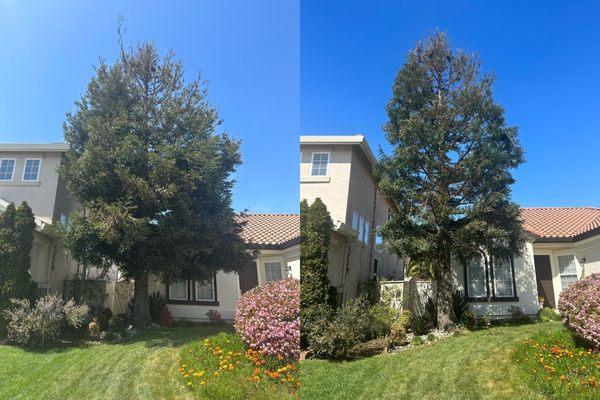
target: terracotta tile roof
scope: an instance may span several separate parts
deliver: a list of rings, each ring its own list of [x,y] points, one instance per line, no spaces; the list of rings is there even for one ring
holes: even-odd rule
[[[239,216],[237,220],[246,222],[241,235],[247,242],[254,244],[261,248],[283,249],[294,245],[300,243],[300,218],[299,214],[284,214],[248,213],[243,216]]]
[[[578,240],[600,232],[600,208],[590,207],[538,207],[533,208],[522,208],[523,228],[543,239],[549,239]]]

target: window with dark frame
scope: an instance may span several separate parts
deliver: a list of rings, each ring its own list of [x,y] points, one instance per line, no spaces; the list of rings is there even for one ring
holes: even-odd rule
[[[488,297],[488,291],[490,291],[489,296],[492,301],[518,301],[516,290],[516,285],[514,269],[514,261],[512,258],[508,259],[499,259],[491,258],[487,267],[483,258],[477,260],[472,260],[465,265],[465,286],[466,296],[473,301],[485,301]]]
[[[185,280],[170,282],[167,286],[167,301],[173,303],[180,303],[184,304],[188,303],[193,304],[197,304],[218,305],[216,286],[216,275],[210,280],[206,282],[191,280]]]

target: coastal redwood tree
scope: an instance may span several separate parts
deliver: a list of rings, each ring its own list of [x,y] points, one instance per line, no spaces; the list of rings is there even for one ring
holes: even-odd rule
[[[2,311],[9,306],[11,298],[22,299],[33,299],[35,292],[35,283],[32,282],[30,273],[31,263],[30,255],[33,244],[35,224],[34,216],[31,209],[25,201],[19,207],[15,207],[14,203],[10,203],[4,212],[0,214],[0,334],[2,329],[3,321]]]
[[[506,125],[503,107],[494,100],[492,90],[494,79],[492,75],[480,73],[480,62],[476,56],[452,50],[445,33],[436,32],[415,47],[398,73],[393,88],[393,95],[387,107],[388,121],[385,127],[386,137],[392,149],[390,154],[383,154],[377,169],[380,187],[384,194],[398,205],[400,211],[382,228],[382,233],[397,253],[418,260],[432,260],[434,278],[437,282],[438,324],[442,329],[451,325],[452,283],[451,260],[454,256],[463,263],[479,256],[505,258],[519,254],[523,241],[522,231],[519,219],[519,208],[510,198],[513,179],[511,171],[523,162],[523,151],[519,143],[517,128]]]
[[[301,286],[300,304],[301,314],[301,326],[304,326],[307,319],[315,306],[330,304],[330,282],[328,278],[328,253],[333,223],[326,206],[319,197],[309,206],[305,199],[300,203],[301,237],[302,241],[300,245],[301,255],[301,274],[300,278]]]
[[[114,264],[129,278],[134,279],[134,325],[143,330],[150,322],[148,302],[148,279],[152,275],[164,281],[184,279],[209,280],[218,270],[235,271],[250,265],[253,256],[240,236],[242,225],[235,221],[231,206],[232,174],[241,162],[238,142],[216,131],[221,122],[215,109],[208,103],[205,85],[200,79],[185,82],[183,64],[170,52],[162,58],[153,44],[142,43],[126,51],[120,40],[120,58],[112,65],[101,62],[74,112],[67,115],[64,131],[65,139],[71,146],[59,171],[70,191],[81,204],[84,211],[73,219],[65,233],[66,245],[75,259],[85,264],[105,268]]]

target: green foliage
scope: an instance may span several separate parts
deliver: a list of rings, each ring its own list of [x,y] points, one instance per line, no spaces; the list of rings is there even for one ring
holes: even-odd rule
[[[391,328],[398,316],[398,311],[384,304],[377,304],[370,307],[368,311],[371,322],[370,327],[370,336],[373,338],[378,338],[387,336],[390,334]]]
[[[411,344],[414,346],[419,346],[424,344],[425,343],[423,339],[419,336],[416,336],[412,338]]]
[[[410,330],[416,335],[423,335],[428,333],[432,328],[431,319],[426,315],[420,316],[416,315],[412,315],[410,322]]]
[[[466,327],[467,329],[472,330],[477,326],[478,322],[477,315],[471,310],[467,310],[463,313],[463,317],[462,321]]]
[[[539,322],[557,321],[561,321],[562,319],[560,315],[555,309],[551,308],[543,308],[538,311],[537,317]]]
[[[164,312],[167,306],[167,303],[165,298],[161,293],[157,292],[153,292],[149,297],[149,309],[151,317],[153,322],[157,324],[161,324],[162,322]]]
[[[453,314],[454,322],[457,323],[464,323],[464,317],[466,312],[469,308],[469,304],[463,291],[459,290],[455,290],[452,295]]]
[[[506,126],[503,108],[493,98],[493,76],[480,73],[480,63],[475,55],[468,55],[461,51],[453,52],[445,34],[437,32],[410,52],[394,83],[393,96],[387,107],[386,138],[393,150],[391,154],[383,154],[376,169],[380,188],[386,197],[398,205],[399,211],[381,229],[381,233],[397,254],[418,260],[434,260],[434,277],[437,282],[439,323],[443,327],[449,324],[452,311],[452,295],[451,256],[455,255],[460,261],[469,259],[482,250],[498,258],[504,258],[521,252],[523,240],[519,206],[510,200],[510,187],[514,181],[511,171],[523,162],[523,151],[519,143],[517,128]]]
[[[364,301],[358,300],[354,300],[347,303],[337,311],[330,321],[315,321],[308,333],[308,341],[310,353],[316,357],[321,358],[339,359],[348,357],[351,349],[358,344],[369,339],[371,320],[368,310],[368,306]]]
[[[30,301],[25,299],[13,299],[9,308],[3,311],[7,322],[8,341],[22,345],[37,344],[42,344],[49,340],[55,340],[62,334],[67,326],[79,328],[90,309],[87,305],[79,305],[72,299],[65,301],[55,294],[50,294],[38,299],[32,308]]]
[[[424,316],[427,320],[429,325],[433,328],[437,327],[437,315],[438,317],[437,305],[430,296],[425,305],[425,311]]]
[[[372,279],[368,279],[359,285],[359,296],[363,298],[371,305],[375,305],[379,303],[378,292],[378,280],[374,278]]]
[[[300,305],[301,315],[301,327],[302,344],[306,344],[309,331],[312,308],[325,304],[332,304],[335,300],[330,298],[330,283],[328,277],[328,252],[333,223],[325,205],[319,197],[309,206],[305,199],[300,203],[301,221],[301,235],[302,241],[300,246],[301,252],[301,301]],[[320,309],[319,314],[324,310]]]
[[[129,324],[129,317],[125,314],[117,314],[111,318],[108,322],[108,331],[112,333],[122,333],[128,328]]]
[[[84,302],[94,308],[98,309],[102,308],[107,295],[106,290],[106,281],[95,279],[84,279],[76,278],[72,279],[66,280],[64,284],[64,295],[68,298],[72,298],[76,299],[80,302]]]
[[[434,262],[431,260],[419,260],[412,258],[408,263],[406,267],[406,277],[415,277],[420,279],[433,280],[434,278]]]
[[[352,359],[356,359],[373,356],[381,353],[388,347],[388,343],[387,339],[383,337],[379,337],[368,341],[359,343],[351,348],[348,352],[347,358]]]
[[[208,279],[218,270],[238,271],[252,262],[254,256],[240,236],[242,225],[235,217],[231,204],[233,181],[230,176],[241,162],[238,142],[217,130],[221,122],[216,109],[208,103],[206,89],[201,79],[185,82],[182,62],[171,52],[162,57],[152,43],[141,43],[128,51],[121,46],[120,58],[112,65],[101,62],[73,113],[68,114],[64,127],[65,139],[71,147],[58,171],[70,191],[86,211],[82,216],[74,216],[64,236],[65,243],[73,257],[83,264],[105,267],[115,263],[127,277],[135,279],[135,321],[138,328],[147,326],[149,319],[147,281],[150,273],[162,279]]]
[[[36,285],[31,279],[30,272],[31,262],[30,255],[33,244],[33,238],[35,226],[34,216],[28,204],[24,202],[17,208],[11,202],[0,216],[0,336],[6,329],[3,311],[10,307],[10,299],[26,299],[30,301],[34,298]]]
[[[412,317],[412,313],[408,310],[403,310],[398,318],[393,322],[390,330],[390,334],[388,337],[388,341],[390,346],[398,346],[402,345],[406,343],[406,338]]]
[[[432,333],[428,333],[427,336],[427,341],[432,342],[436,340],[436,336]]]

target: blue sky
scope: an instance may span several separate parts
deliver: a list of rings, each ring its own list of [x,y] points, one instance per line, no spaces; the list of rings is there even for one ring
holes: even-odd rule
[[[116,17],[120,14],[124,17],[127,30],[125,39],[130,43],[153,40],[163,53],[171,47],[183,61],[189,78],[197,78],[199,71],[209,82],[209,99],[219,110],[226,130],[234,137],[242,140],[243,164],[235,175],[234,208],[265,212],[298,212],[299,66],[299,20],[300,10],[299,1],[162,1],[57,1],[49,2],[14,0],[0,0],[0,142],[56,142],[62,140],[62,126],[66,114],[81,96],[100,56],[112,63],[117,57]]]
[[[527,206],[600,206],[600,22],[600,2],[594,1],[356,1],[329,1],[303,0],[301,14],[301,129],[304,134],[325,134],[364,133],[374,149],[385,142],[381,126],[387,121],[384,108],[390,97],[393,80],[407,53],[417,41],[424,38],[436,28],[447,31],[454,47],[479,53],[485,70],[496,74],[495,97],[505,107],[508,123],[519,127],[521,140],[526,152],[526,162],[514,173],[517,180],[512,195],[519,204]]]

